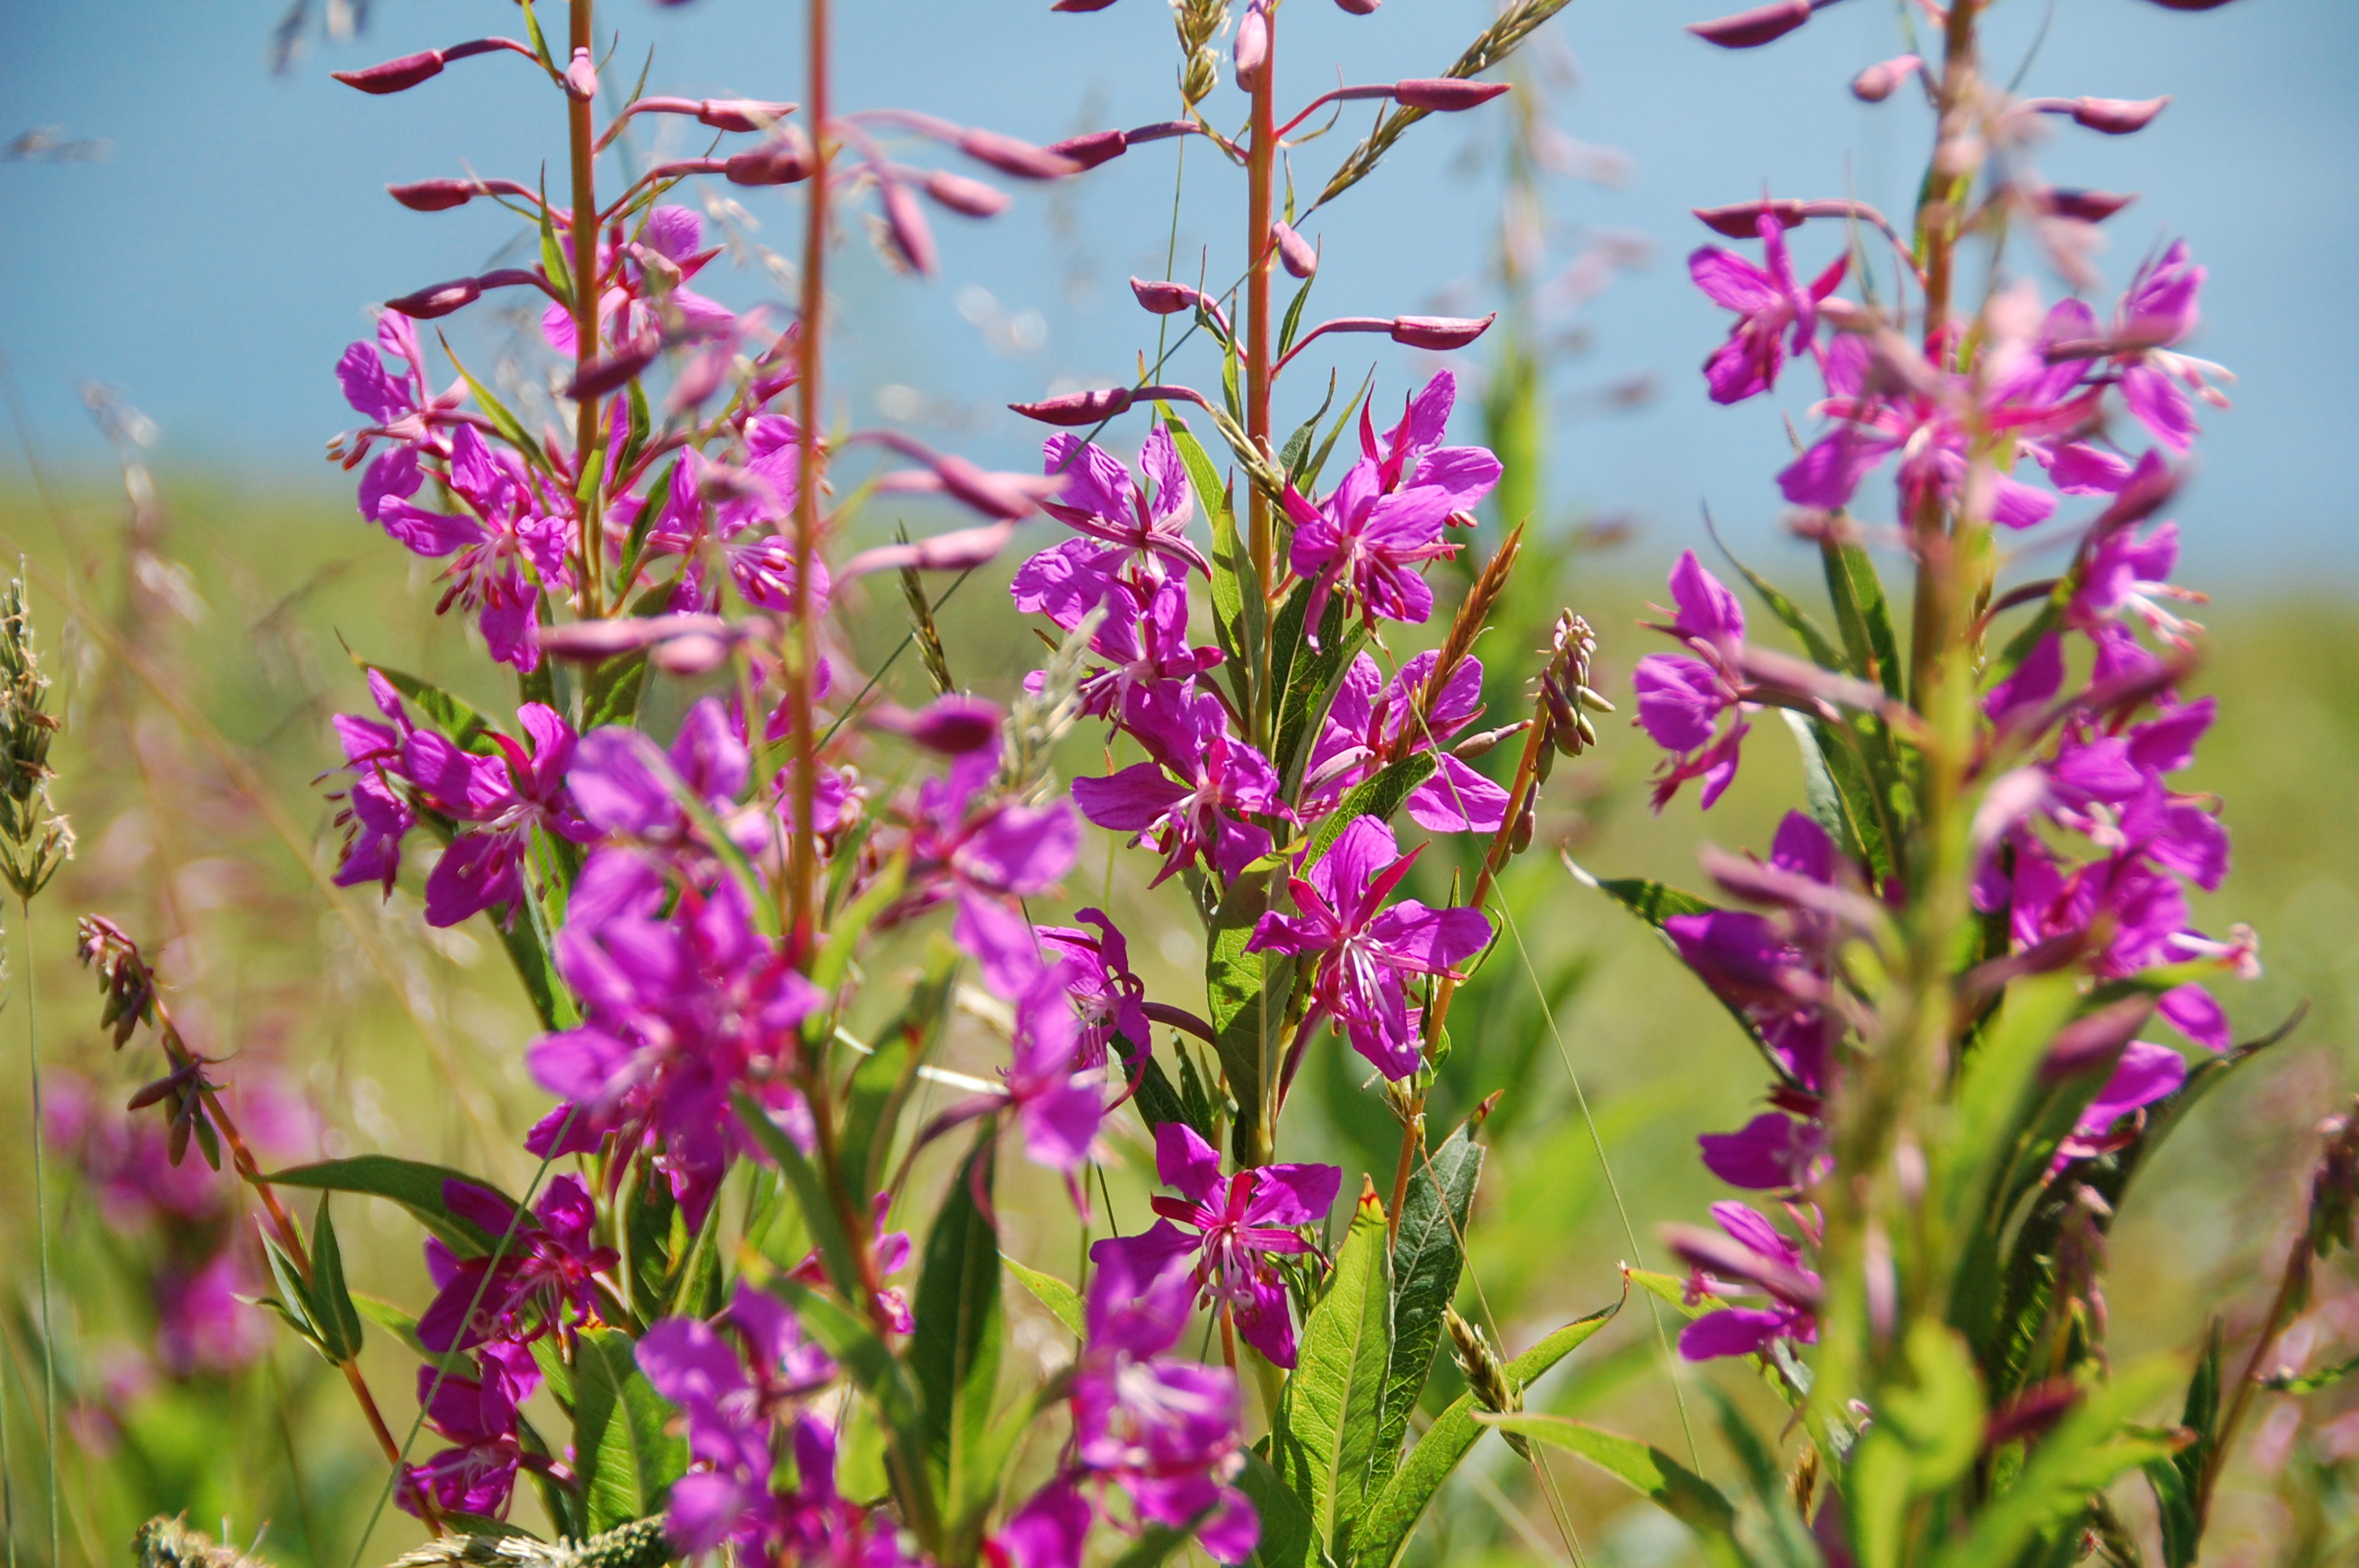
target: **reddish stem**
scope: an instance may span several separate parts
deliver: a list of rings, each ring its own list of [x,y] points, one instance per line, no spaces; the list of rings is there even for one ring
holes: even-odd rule
[[[596,274],[597,237],[600,219],[595,200],[592,106],[589,100],[568,93],[568,114],[572,205],[570,227],[577,378],[597,352],[599,342],[599,285]],[[597,492],[592,487],[580,503],[578,547],[581,558],[581,613],[587,619],[602,615],[603,556]],[[598,457],[599,398],[584,397],[577,406],[576,481]],[[570,48],[579,50],[593,48],[593,0],[572,0],[570,8]]]
[[[799,476],[793,543],[795,572],[791,608],[796,651],[788,677],[794,774],[792,788],[794,817],[784,922],[791,953],[809,952],[814,925],[813,903],[818,850],[812,832],[816,771],[812,709],[816,642],[809,589],[820,531],[821,449],[818,438],[824,302],[824,260],[832,145],[830,140],[829,22],[827,0],[809,0],[810,111],[813,139],[813,174],[809,183],[798,345]]]
[[[1276,248],[1271,226],[1275,163],[1278,146],[1274,103],[1276,60],[1275,12],[1264,14],[1269,45],[1251,92],[1251,139],[1248,153],[1248,312],[1245,362],[1247,436],[1265,455],[1269,454],[1271,370],[1269,319],[1272,275]],[[1260,591],[1266,597],[1273,579],[1273,531],[1268,499],[1256,487],[1250,487],[1250,551]]]

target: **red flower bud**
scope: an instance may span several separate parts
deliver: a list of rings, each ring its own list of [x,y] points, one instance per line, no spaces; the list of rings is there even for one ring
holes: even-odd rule
[[[1751,240],[1758,237],[1758,219],[1766,211],[1776,217],[1783,229],[1798,226],[1805,221],[1804,204],[1800,200],[1783,199],[1767,201],[1756,200],[1712,208],[1691,210],[1693,215],[1715,232],[1734,239]]]
[[[1688,25],[1687,30],[1706,41],[1728,49],[1756,48],[1772,41],[1808,22],[1813,9],[1811,0],[1772,0],[1771,4],[1707,22]]]
[[[808,139],[791,127],[783,127],[761,146],[730,157],[722,168],[729,182],[749,186],[766,186],[795,183],[809,178],[812,171],[811,151]]]
[[[1106,130],[1075,136],[1051,145],[1044,150],[1070,161],[1081,171],[1094,168],[1122,155],[1127,150],[1128,139],[1121,130]]]
[[[1090,13],[1108,8],[1115,0],[1055,0],[1050,8],[1052,12],[1074,14]]]
[[[1854,98],[1866,103],[1881,103],[1887,99],[1908,77],[1916,72],[1922,64],[1920,57],[1911,52],[1875,64],[1862,70],[1850,84]]]
[[[1389,330],[1393,341],[1407,346],[1435,351],[1448,351],[1462,348],[1477,340],[1495,319],[1496,313],[1479,319],[1415,316],[1403,316],[1393,319]]]
[[[402,92],[442,72],[446,58],[441,50],[429,50],[394,59],[362,70],[331,72],[333,79],[374,95]]]
[[[442,178],[390,185],[385,189],[399,204],[412,211],[429,212],[449,210],[467,203],[481,190],[478,182],[471,179]]]
[[[2083,97],[2071,102],[2070,114],[2076,124],[2102,134],[2116,135],[2135,133],[2148,124],[2171,101],[2169,95],[2150,100],[2132,101]]]
[[[1271,226],[1280,261],[1288,274],[1299,279],[1308,279],[1315,274],[1319,261],[1317,251],[1288,225],[1277,221]]]
[[[1058,178],[1079,171],[1080,166],[1065,157],[999,133],[973,127],[961,133],[956,143],[962,153],[1016,178],[1041,179]]]
[[[636,377],[653,362],[662,345],[659,334],[647,331],[608,354],[596,356],[584,362],[567,387],[565,395],[577,402],[595,398],[617,388]]]
[[[1133,294],[1144,309],[1158,315],[1171,315],[1190,309],[1196,302],[1197,291],[1186,286],[1168,281],[1148,282],[1134,276],[1129,281]]]
[[[416,319],[432,319],[447,315],[474,301],[482,293],[480,279],[465,277],[429,287],[410,294],[386,301],[386,308]]]
[[[2155,4],[2164,8],[2186,12],[2200,12],[2217,8],[2228,3],[2228,0],[2150,0]]]
[[[2045,193],[2045,201],[2049,211],[2059,216],[2093,223],[2102,222],[2117,213],[2137,199],[2135,193],[2120,194],[2093,189],[2051,189]]]
[[[1509,83],[1474,81],[1452,78],[1404,80],[1394,83],[1390,91],[1394,100],[1404,106],[1434,112],[1453,113],[1475,107],[1510,91]]]
[[[1379,7],[1382,0],[1335,0],[1339,9],[1354,16],[1372,16]]]
[[[897,179],[887,178],[880,185],[879,195],[893,247],[911,270],[921,276],[930,276],[937,266],[938,255],[929,224],[909,189]]]
[[[1020,415],[1049,425],[1071,427],[1095,424],[1127,412],[1136,396],[1130,388],[1114,387],[1071,393],[1027,404],[1011,404],[1006,406]]]
[[[926,193],[936,201],[953,211],[971,217],[989,218],[1004,211],[1011,201],[1007,194],[983,182],[936,169],[928,173],[925,183]]]
[[[764,130],[795,111],[797,104],[743,99],[718,100],[707,99],[699,103],[694,114],[699,122],[710,127],[729,132],[749,132]]]

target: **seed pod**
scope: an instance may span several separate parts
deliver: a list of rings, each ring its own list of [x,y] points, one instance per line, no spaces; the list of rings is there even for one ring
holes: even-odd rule
[[[1544,732],[1541,745],[1535,757],[1534,774],[1537,780],[1544,784],[1550,776],[1558,749],[1554,743],[1552,729],[1541,720]]]

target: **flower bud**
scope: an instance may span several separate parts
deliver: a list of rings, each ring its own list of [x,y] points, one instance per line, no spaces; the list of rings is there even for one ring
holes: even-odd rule
[[[1095,424],[1126,412],[1136,398],[1130,388],[1114,387],[1075,392],[1027,404],[1010,404],[1008,408],[1027,417],[1055,426],[1071,427]]]
[[[998,706],[985,699],[961,696],[944,696],[915,713],[889,702],[879,703],[863,718],[866,727],[899,735],[920,747],[947,755],[961,755],[984,748],[997,736],[1003,714]]]
[[[1279,258],[1288,274],[1299,279],[1308,279],[1315,274],[1318,265],[1317,250],[1284,222],[1274,222],[1271,229]]]
[[[1056,13],[1081,14],[1091,13],[1108,8],[1115,0],[1056,0],[1049,8]]]
[[[730,182],[748,186],[769,186],[799,182],[810,177],[813,169],[810,141],[799,131],[784,126],[763,146],[729,157],[723,165],[723,171]]]
[[[597,74],[590,50],[585,47],[574,49],[565,74],[566,89],[570,95],[583,101],[595,100],[598,85]]]
[[[1240,89],[1250,92],[1255,89],[1266,64],[1269,44],[1268,24],[1261,7],[1256,4],[1250,7],[1238,27],[1234,47],[1234,62],[1236,82]]]
[[[1851,92],[1855,98],[1865,103],[1880,103],[1886,101],[1906,79],[1920,69],[1922,61],[1919,56],[1910,52],[1864,69],[1851,82]]]
[[[1509,83],[1474,81],[1452,78],[1404,80],[1394,83],[1390,91],[1394,100],[1404,106],[1434,112],[1453,113],[1473,108],[1510,91]]]
[[[743,99],[718,100],[708,99],[700,102],[695,112],[698,121],[710,127],[729,132],[749,132],[765,130],[795,111],[797,104]]]
[[[980,181],[936,169],[927,175],[925,185],[927,194],[940,204],[964,215],[979,218],[992,217],[1006,210],[1011,200],[1006,193]]]
[[[1128,139],[1121,130],[1106,130],[1075,136],[1051,145],[1044,150],[1071,162],[1078,169],[1086,170],[1121,156],[1127,150]]]
[[[2217,8],[2228,3],[2228,0],[2150,0],[2154,4],[2167,9],[2187,12],[2200,12]]]
[[[432,319],[447,315],[474,301],[482,293],[481,282],[475,277],[464,277],[436,285],[385,302],[387,308],[416,319]]]
[[[362,70],[331,72],[333,79],[371,94],[386,94],[404,91],[440,73],[446,61],[443,50],[427,50],[388,60]]]
[[[1416,316],[1395,317],[1388,329],[1393,341],[1410,347],[1440,351],[1462,348],[1478,339],[1495,319],[1496,312],[1480,319]]]
[[[1132,292],[1142,308],[1156,315],[1171,315],[1192,308],[1197,297],[1197,291],[1186,286],[1168,281],[1147,282],[1134,276],[1129,280]]]
[[[885,212],[887,232],[895,250],[912,271],[921,276],[931,276],[938,263],[938,254],[928,222],[908,186],[897,179],[886,178],[879,188],[879,198]]]
[[[1379,7],[1382,0],[1335,0],[1339,9],[1354,16],[1372,16]]]
[[[2100,222],[2117,213],[2136,200],[2136,194],[2120,194],[2093,189],[2051,189],[2045,193],[2045,202],[2049,211],[2058,216],[2092,223]]]
[[[565,390],[565,396],[579,403],[605,395],[636,377],[652,362],[662,347],[659,334],[647,331],[610,353],[594,356],[582,364]]]
[[[466,204],[481,190],[478,182],[471,179],[442,178],[386,186],[387,192],[402,206],[415,211],[429,212],[449,210]]]
[[[1009,175],[1022,178],[1049,179],[1060,178],[1079,171],[1080,166],[1060,155],[1002,134],[985,129],[973,128],[961,132],[956,144],[962,153]]]
[[[1746,49],[1765,45],[1801,26],[1810,19],[1813,7],[1810,0],[1773,0],[1770,4],[1707,22],[1688,25],[1686,30],[1706,41],[1726,49]]]
[[[1509,846],[1511,853],[1520,855],[1528,849],[1535,835],[1537,819],[1538,790],[1527,791],[1523,805],[1516,818],[1511,831]]]
[[[1758,221],[1765,212],[1776,218],[1782,228],[1795,227],[1805,222],[1804,203],[1799,200],[1787,199],[1734,203],[1714,208],[1690,210],[1693,215],[1713,232],[1733,239],[1746,240],[1758,238]]]
[[[2071,102],[2070,114],[2076,124],[2102,134],[2116,135],[2135,133],[2148,124],[2171,101],[2169,95],[2150,100],[2132,101],[2083,97]]]

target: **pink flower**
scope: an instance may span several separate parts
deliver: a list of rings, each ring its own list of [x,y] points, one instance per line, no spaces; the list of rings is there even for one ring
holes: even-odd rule
[[[1718,304],[1739,313],[1728,341],[1703,367],[1712,400],[1726,406],[1773,388],[1788,351],[1798,354],[1815,342],[1818,304],[1839,287],[1849,259],[1842,254],[1805,288],[1798,285],[1779,220],[1766,210],[1756,221],[1767,264],[1766,269],[1723,247],[1701,246],[1689,256],[1690,274],[1699,288]]]
[[[1260,752],[1230,733],[1226,711],[1212,695],[1193,695],[1168,683],[1139,695],[1126,717],[1128,727],[1156,760],[1132,765],[1104,778],[1074,778],[1071,797],[1084,816],[1100,827],[1154,841],[1165,858],[1156,885],[1199,858],[1226,881],[1271,849],[1267,829],[1238,818],[1246,815],[1290,817],[1277,774]]]

